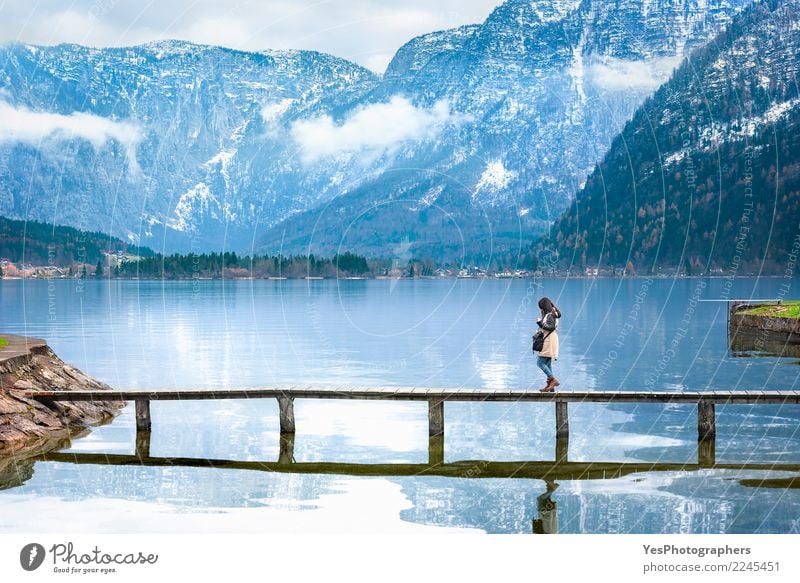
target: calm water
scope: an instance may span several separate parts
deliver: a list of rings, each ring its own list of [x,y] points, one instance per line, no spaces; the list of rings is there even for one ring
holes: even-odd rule
[[[555,369],[564,389],[799,389],[800,367],[793,359],[731,358],[727,352],[725,304],[692,301],[725,297],[774,297],[784,283],[781,279],[725,280],[519,280],[136,282],[14,281],[0,281],[0,331],[44,337],[63,359],[117,388],[258,387],[274,383],[537,388],[544,382],[529,349],[534,317],[532,306],[541,294],[552,296],[564,314],[560,329],[561,355]],[[400,532],[444,528],[458,532],[529,533],[545,483],[540,480],[280,474],[208,467],[136,467],[37,462],[16,486],[0,491],[0,531],[173,532],[177,531],[288,532]],[[800,532],[800,490],[744,486],[739,480],[790,477],[790,471],[712,470],[637,473],[616,479],[560,481],[554,495],[560,532]],[[297,401],[297,462],[422,463],[427,462],[427,410],[424,404]],[[277,404],[267,401],[153,403],[152,456],[273,462],[279,457]],[[690,406],[609,406],[571,405],[569,461],[696,463],[696,410]],[[446,460],[545,461],[555,458],[553,406],[530,404],[449,404],[446,408]],[[717,463],[800,463],[800,407],[718,407]],[[133,408],[128,406],[117,420],[72,443],[72,451],[130,455],[134,448]],[[797,279],[788,296],[800,296]]]

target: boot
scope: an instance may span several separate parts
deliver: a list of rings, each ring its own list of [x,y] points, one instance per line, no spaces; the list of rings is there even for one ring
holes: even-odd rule
[[[550,380],[550,385],[552,390],[554,391],[556,387],[557,387],[561,384],[560,383],[556,377],[552,377]]]
[[[555,379],[555,377],[549,377],[547,380],[547,385],[539,391],[545,393],[554,392],[554,386],[553,382]]]

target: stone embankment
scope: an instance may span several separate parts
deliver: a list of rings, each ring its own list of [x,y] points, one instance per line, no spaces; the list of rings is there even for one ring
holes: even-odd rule
[[[789,306],[740,303],[732,303],[730,310],[730,323],[733,328],[744,327],[781,334],[800,336],[800,318],[789,315],[782,315],[782,312],[790,313],[795,312]]]
[[[0,348],[0,458],[37,450],[80,432],[89,426],[107,422],[117,415],[124,404],[112,402],[90,403],[50,402],[24,397],[22,391],[49,390],[63,391],[76,390],[112,390],[109,386],[89,377],[79,370],[63,362],[50,348],[45,341],[33,338],[1,334],[9,343]]]

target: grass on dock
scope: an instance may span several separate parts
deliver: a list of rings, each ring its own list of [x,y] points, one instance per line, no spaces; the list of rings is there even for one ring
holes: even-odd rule
[[[0,337],[0,349],[3,348],[9,344],[7,343],[9,343],[7,339]]]
[[[800,301],[792,301],[779,304],[764,305],[743,311],[738,313],[745,315],[752,315],[770,317],[800,318]]]

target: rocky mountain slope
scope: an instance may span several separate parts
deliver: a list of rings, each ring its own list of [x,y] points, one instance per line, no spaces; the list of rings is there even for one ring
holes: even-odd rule
[[[342,248],[382,256],[484,257],[515,254],[560,214],[636,108],[660,85],[688,52],[711,39],[750,0],[507,0],[484,23],[418,37],[399,50],[383,78],[341,59],[311,52],[248,53],[178,42],[161,42],[133,48],[96,50],[71,45],[46,48],[16,44],[0,49],[0,214],[16,218],[30,218],[107,232],[161,251],[223,249],[242,251],[333,254]]]
[[[270,250],[307,248],[327,254],[342,246],[370,254],[429,254],[437,258],[482,255],[508,258],[564,211],[594,165],[639,105],[663,83],[686,54],[709,40],[745,2],[674,0],[599,2],[509,0],[495,10],[483,24],[418,37],[400,49],[378,86],[362,102],[369,104],[383,103],[395,95],[411,96],[414,104],[426,110],[446,102],[454,122],[429,143],[407,143],[365,167],[372,178],[353,184],[329,204],[278,224],[263,240]]]
[[[767,1],[756,4],[737,17],[727,31],[697,53],[638,111],[589,178],[587,184],[538,250],[543,257],[552,252],[562,267],[625,266],[647,273],[678,267],[694,274],[717,271],[733,274],[783,272],[800,246],[800,130],[800,93],[797,82],[800,65],[800,6],[799,0]]]
[[[100,50],[71,45],[44,48],[16,44],[0,49],[0,125],[5,130],[0,137],[0,214],[106,232],[159,249],[213,249],[246,247],[256,230],[305,209],[330,196],[329,176],[311,172],[292,162],[298,150],[281,130],[291,119],[328,113],[356,100],[373,86],[377,77],[352,63],[319,53],[287,51],[255,54],[180,42],[158,42],[138,47]]]

